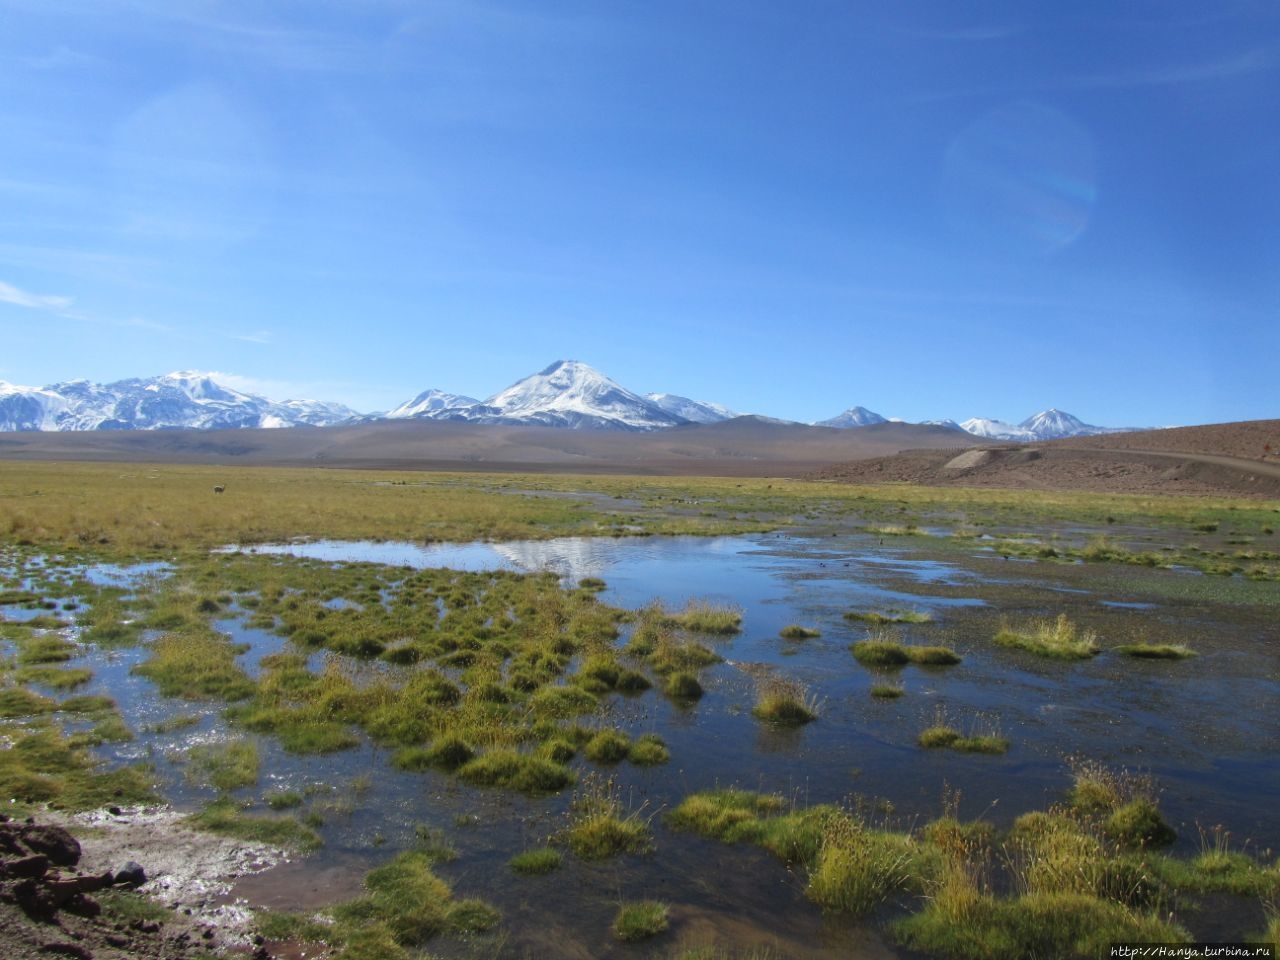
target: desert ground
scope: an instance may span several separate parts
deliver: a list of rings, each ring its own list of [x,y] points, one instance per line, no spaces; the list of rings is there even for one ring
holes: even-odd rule
[[[903,483],[1131,493],[1212,494],[1269,498],[1280,496],[1280,419],[1132,432],[1027,444],[992,443],[945,428],[893,423],[848,430],[806,426],[745,417],[712,425],[698,425],[648,433],[431,422],[366,424],[317,429],[66,433],[13,433],[0,435],[0,460],[61,460],[442,471],[689,476],[812,478],[855,483]]]

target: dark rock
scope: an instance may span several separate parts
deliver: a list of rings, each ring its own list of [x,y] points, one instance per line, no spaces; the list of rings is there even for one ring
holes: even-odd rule
[[[86,875],[77,877],[77,882],[81,891],[87,893],[95,892],[112,886],[115,881],[112,873],[109,871],[99,875]]]
[[[13,877],[42,878],[49,870],[49,858],[43,854],[34,854],[17,859],[9,860],[3,864],[3,873]]]
[[[40,946],[40,952],[60,956],[75,958],[79,960],[93,960],[93,954],[86,948],[78,944],[63,942],[51,942]]]
[[[135,861],[129,861],[119,870],[114,873],[114,883],[125,885],[136,888],[146,883],[147,877],[145,869]]]
[[[107,808],[107,812],[113,816],[118,817],[122,815],[122,811],[120,807],[113,805]]]
[[[76,892],[62,907],[63,911],[87,918],[96,918],[102,913],[101,905],[94,899],[82,893]]]
[[[14,900],[25,913],[34,918],[44,920],[51,918],[57,910],[58,904],[45,884],[33,878],[26,878],[14,885],[12,892]]]
[[[58,866],[75,866],[79,861],[81,854],[80,845],[70,833],[61,827],[50,825],[26,825],[21,832],[21,840],[30,851],[47,855],[51,863]]]
[[[22,856],[30,852],[20,843],[20,827],[7,822],[0,825],[0,852],[16,856]]]

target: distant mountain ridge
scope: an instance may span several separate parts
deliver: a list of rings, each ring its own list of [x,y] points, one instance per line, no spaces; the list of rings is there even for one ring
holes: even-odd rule
[[[43,388],[26,388],[0,382],[0,431],[48,431],[273,428],[331,425],[355,418],[359,414],[341,404],[310,400],[273,401],[220,385],[205,373],[182,371],[151,378],[128,379],[101,385],[85,380],[66,381]]]
[[[430,388],[385,413],[361,414],[341,404],[310,400],[275,401],[224,386],[208,374],[188,371],[102,384],[77,379],[40,388],[18,387],[0,381],[0,431],[147,430],[329,426],[343,423],[422,419],[510,425],[529,424],[576,429],[651,431],[693,424],[714,424],[743,416],[722,405],[665,393],[637,394],[579,360],[560,360],[483,400]],[[1015,425],[979,417],[959,423],[944,419],[924,422],[987,439],[1023,442],[1120,432],[1120,428],[1094,427],[1063,411],[1048,409]],[[854,406],[813,426],[847,429],[890,423],[890,419],[863,406]],[[764,422],[791,423],[766,417],[756,417]]]

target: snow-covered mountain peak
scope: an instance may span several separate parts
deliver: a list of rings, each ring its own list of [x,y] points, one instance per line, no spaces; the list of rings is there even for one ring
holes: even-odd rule
[[[684,422],[643,397],[625,388],[585,363],[574,360],[561,360],[539,372],[523,379],[489,398],[483,406],[492,409],[483,413],[482,418],[566,426],[595,426],[642,430],[673,426]]]
[[[41,388],[15,388],[11,393],[0,392],[0,431],[65,430],[201,429],[252,427],[284,427],[333,424],[354,418],[355,412],[339,404],[303,400],[278,402],[240,392],[218,383],[212,375],[191,371],[182,371],[151,378],[134,378],[101,385],[81,378]]]
[[[1094,427],[1085,423],[1073,415],[1055,408],[1051,408],[1034,415],[1021,422],[1019,426],[1028,430],[1043,439],[1055,438],[1102,432],[1100,428]]]
[[[823,426],[841,428],[851,428],[872,425],[887,422],[886,418],[880,414],[861,406],[853,406],[835,417],[816,422],[815,426]]]
[[[681,396],[668,393],[647,393],[645,399],[674,416],[693,423],[714,423],[738,417],[740,414],[718,403],[694,400]]]
[[[480,401],[470,397],[450,393],[433,388],[421,393],[412,399],[396,407],[384,415],[388,419],[400,419],[445,418],[451,411],[460,411],[479,405]]]

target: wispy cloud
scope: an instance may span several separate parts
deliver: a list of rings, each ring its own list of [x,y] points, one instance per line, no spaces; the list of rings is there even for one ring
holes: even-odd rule
[[[0,280],[0,302],[32,309],[60,312],[68,310],[73,302],[72,298],[58,295],[34,294]]]
[[[1217,60],[1161,66],[1142,67],[1115,73],[1080,76],[1062,80],[1062,87],[1070,89],[1106,89],[1145,86],[1162,86],[1218,80],[1256,74],[1275,68],[1275,59],[1261,49]]]
[[[1173,86],[1229,80],[1274,71],[1278,65],[1276,58],[1266,50],[1258,49],[1233,56],[1195,62],[1140,65],[1118,71],[1031,79],[1023,83],[999,83],[920,92],[903,98],[910,103],[940,102],[984,96],[1021,96],[1036,94],[1096,90],[1121,90]]]
[[[238,334],[232,334],[231,339],[244,342],[259,344],[270,344],[273,340],[273,335],[271,331],[264,330],[260,330],[252,333]]]

